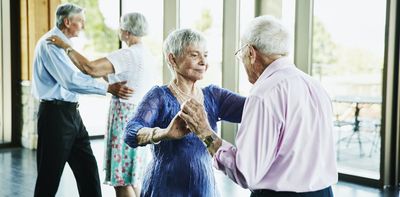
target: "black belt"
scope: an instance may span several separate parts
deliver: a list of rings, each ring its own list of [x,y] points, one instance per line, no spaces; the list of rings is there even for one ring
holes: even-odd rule
[[[79,107],[79,103],[77,102],[71,102],[59,100],[43,100],[42,99],[41,104],[52,105],[62,106],[69,107],[77,108]]]
[[[279,192],[273,190],[265,189],[252,190],[252,193],[256,195],[257,196],[283,196],[287,197],[288,196],[292,197],[297,196],[315,196],[322,197],[329,196],[333,196],[332,194],[331,187],[327,187],[327,188],[320,190],[316,191],[304,192],[300,193],[292,192],[287,192],[283,191]]]

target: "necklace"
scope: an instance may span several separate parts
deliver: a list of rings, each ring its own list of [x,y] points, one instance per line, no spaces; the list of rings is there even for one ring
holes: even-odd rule
[[[194,99],[198,102],[203,105],[204,101],[204,96],[201,89],[197,87],[196,88],[196,95],[192,96],[192,95],[186,93],[179,88],[173,80],[170,84],[171,89],[176,97],[179,103],[181,104],[190,99]]]

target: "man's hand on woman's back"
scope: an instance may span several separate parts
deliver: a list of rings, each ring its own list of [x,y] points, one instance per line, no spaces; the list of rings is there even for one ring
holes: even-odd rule
[[[129,99],[131,97],[134,92],[134,90],[125,85],[126,83],[126,81],[121,81],[123,82],[118,82],[113,84],[109,84],[108,89],[107,91],[115,96],[120,97],[118,98]]]

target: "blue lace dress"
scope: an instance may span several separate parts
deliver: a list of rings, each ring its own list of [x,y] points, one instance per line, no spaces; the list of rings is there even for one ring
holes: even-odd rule
[[[164,140],[160,143],[152,147],[153,160],[150,164],[145,175],[141,193],[141,196],[148,197],[152,196],[197,197],[204,196],[208,197],[219,196],[216,185],[213,171],[211,158],[202,141],[193,133],[190,133],[183,138],[178,140]],[[180,105],[178,101],[168,88],[167,86],[154,86],[147,94],[139,105],[135,114],[127,125],[125,133],[125,141],[129,146],[134,147],[138,146],[136,137],[138,130],[144,127],[155,127],[166,128],[174,117],[180,110]],[[217,121],[224,120],[239,123],[241,119],[245,98],[227,90],[211,85],[202,89],[204,97],[204,104],[208,117],[209,123],[215,132],[217,129]]]

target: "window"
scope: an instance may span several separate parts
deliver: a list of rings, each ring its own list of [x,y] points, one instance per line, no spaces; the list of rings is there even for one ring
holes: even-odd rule
[[[75,48],[91,60],[103,57],[119,48],[118,30],[119,24],[119,1],[95,0],[63,0],[63,2],[69,2],[74,3],[84,8],[86,17],[85,29],[79,37],[72,39]],[[90,136],[98,135],[102,135],[106,132],[108,111],[111,95],[107,94],[107,97],[96,95],[81,95],[79,99],[80,106],[79,108],[83,121]]]
[[[148,21],[149,27],[149,34],[143,38],[143,42],[150,51],[155,59],[155,65],[148,65],[152,67],[151,70],[154,74],[155,78],[154,85],[158,84],[162,84],[163,58],[162,46],[163,42],[163,3],[158,0],[148,0],[146,4],[139,0],[122,0],[122,15],[131,12],[138,12],[144,15]]]
[[[255,7],[255,1],[240,1],[240,35],[242,35],[246,27],[248,22],[255,17],[256,11],[258,11],[262,15],[266,14],[275,16],[276,18],[280,19],[285,26],[291,34],[292,38],[292,46],[289,57],[293,60],[294,50],[293,46],[294,42],[293,36],[294,38],[295,12],[295,0],[284,0],[280,1],[259,1],[259,6]],[[243,95],[248,95],[249,92],[252,86],[249,82],[245,69],[240,61],[239,72],[239,93]]]
[[[155,78],[154,85],[162,83],[162,45],[163,39],[162,35],[163,29],[163,4],[156,0],[152,0],[154,3],[143,3],[138,0],[123,0],[119,1],[97,0],[63,0],[63,2],[70,2],[82,6],[85,10],[86,18],[85,27],[85,31],[77,38],[72,39],[75,46],[79,51],[91,60],[103,57],[119,48],[120,42],[118,38],[118,32],[120,17],[123,14],[131,12],[140,12],[145,16],[149,24],[149,34],[143,38],[143,42],[149,49],[156,60],[155,65],[151,65]],[[79,100],[80,104],[80,113],[87,129],[90,135],[102,135],[106,132],[108,111],[111,95],[108,94],[107,97],[95,95],[81,95]]]
[[[204,87],[210,84],[221,86],[222,80],[222,31],[223,25],[222,21],[223,17],[223,1],[203,0],[204,1],[180,0],[180,28],[192,28],[197,30],[201,32],[205,35],[207,41],[208,49],[208,59],[209,67],[207,71],[203,80],[199,81],[200,86]],[[194,13],[193,8],[197,8]]]
[[[253,1],[240,1],[240,20],[239,18],[240,25],[239,23],[240,31],[240,35],[241,37],[247,25],[250,20],[255,17],[255,2]],[[240,60],[239,63],[239,93],[242,95],[248,95],[252,85],[248,80],[248,77],[243,64]],[[244,44],[240,43],[240,47]]]
[[[343,0],[332,1],[326,0],[314,1],[312,72],[313,77],[320,81],[327,90],[333,100],[335,117],[335,132],[337,136],[337,157],[339,172],[374,179],[380,179],[380,136],[382,92],[382,77],[384,57],[386,1],[360,0],[347,1]]]

